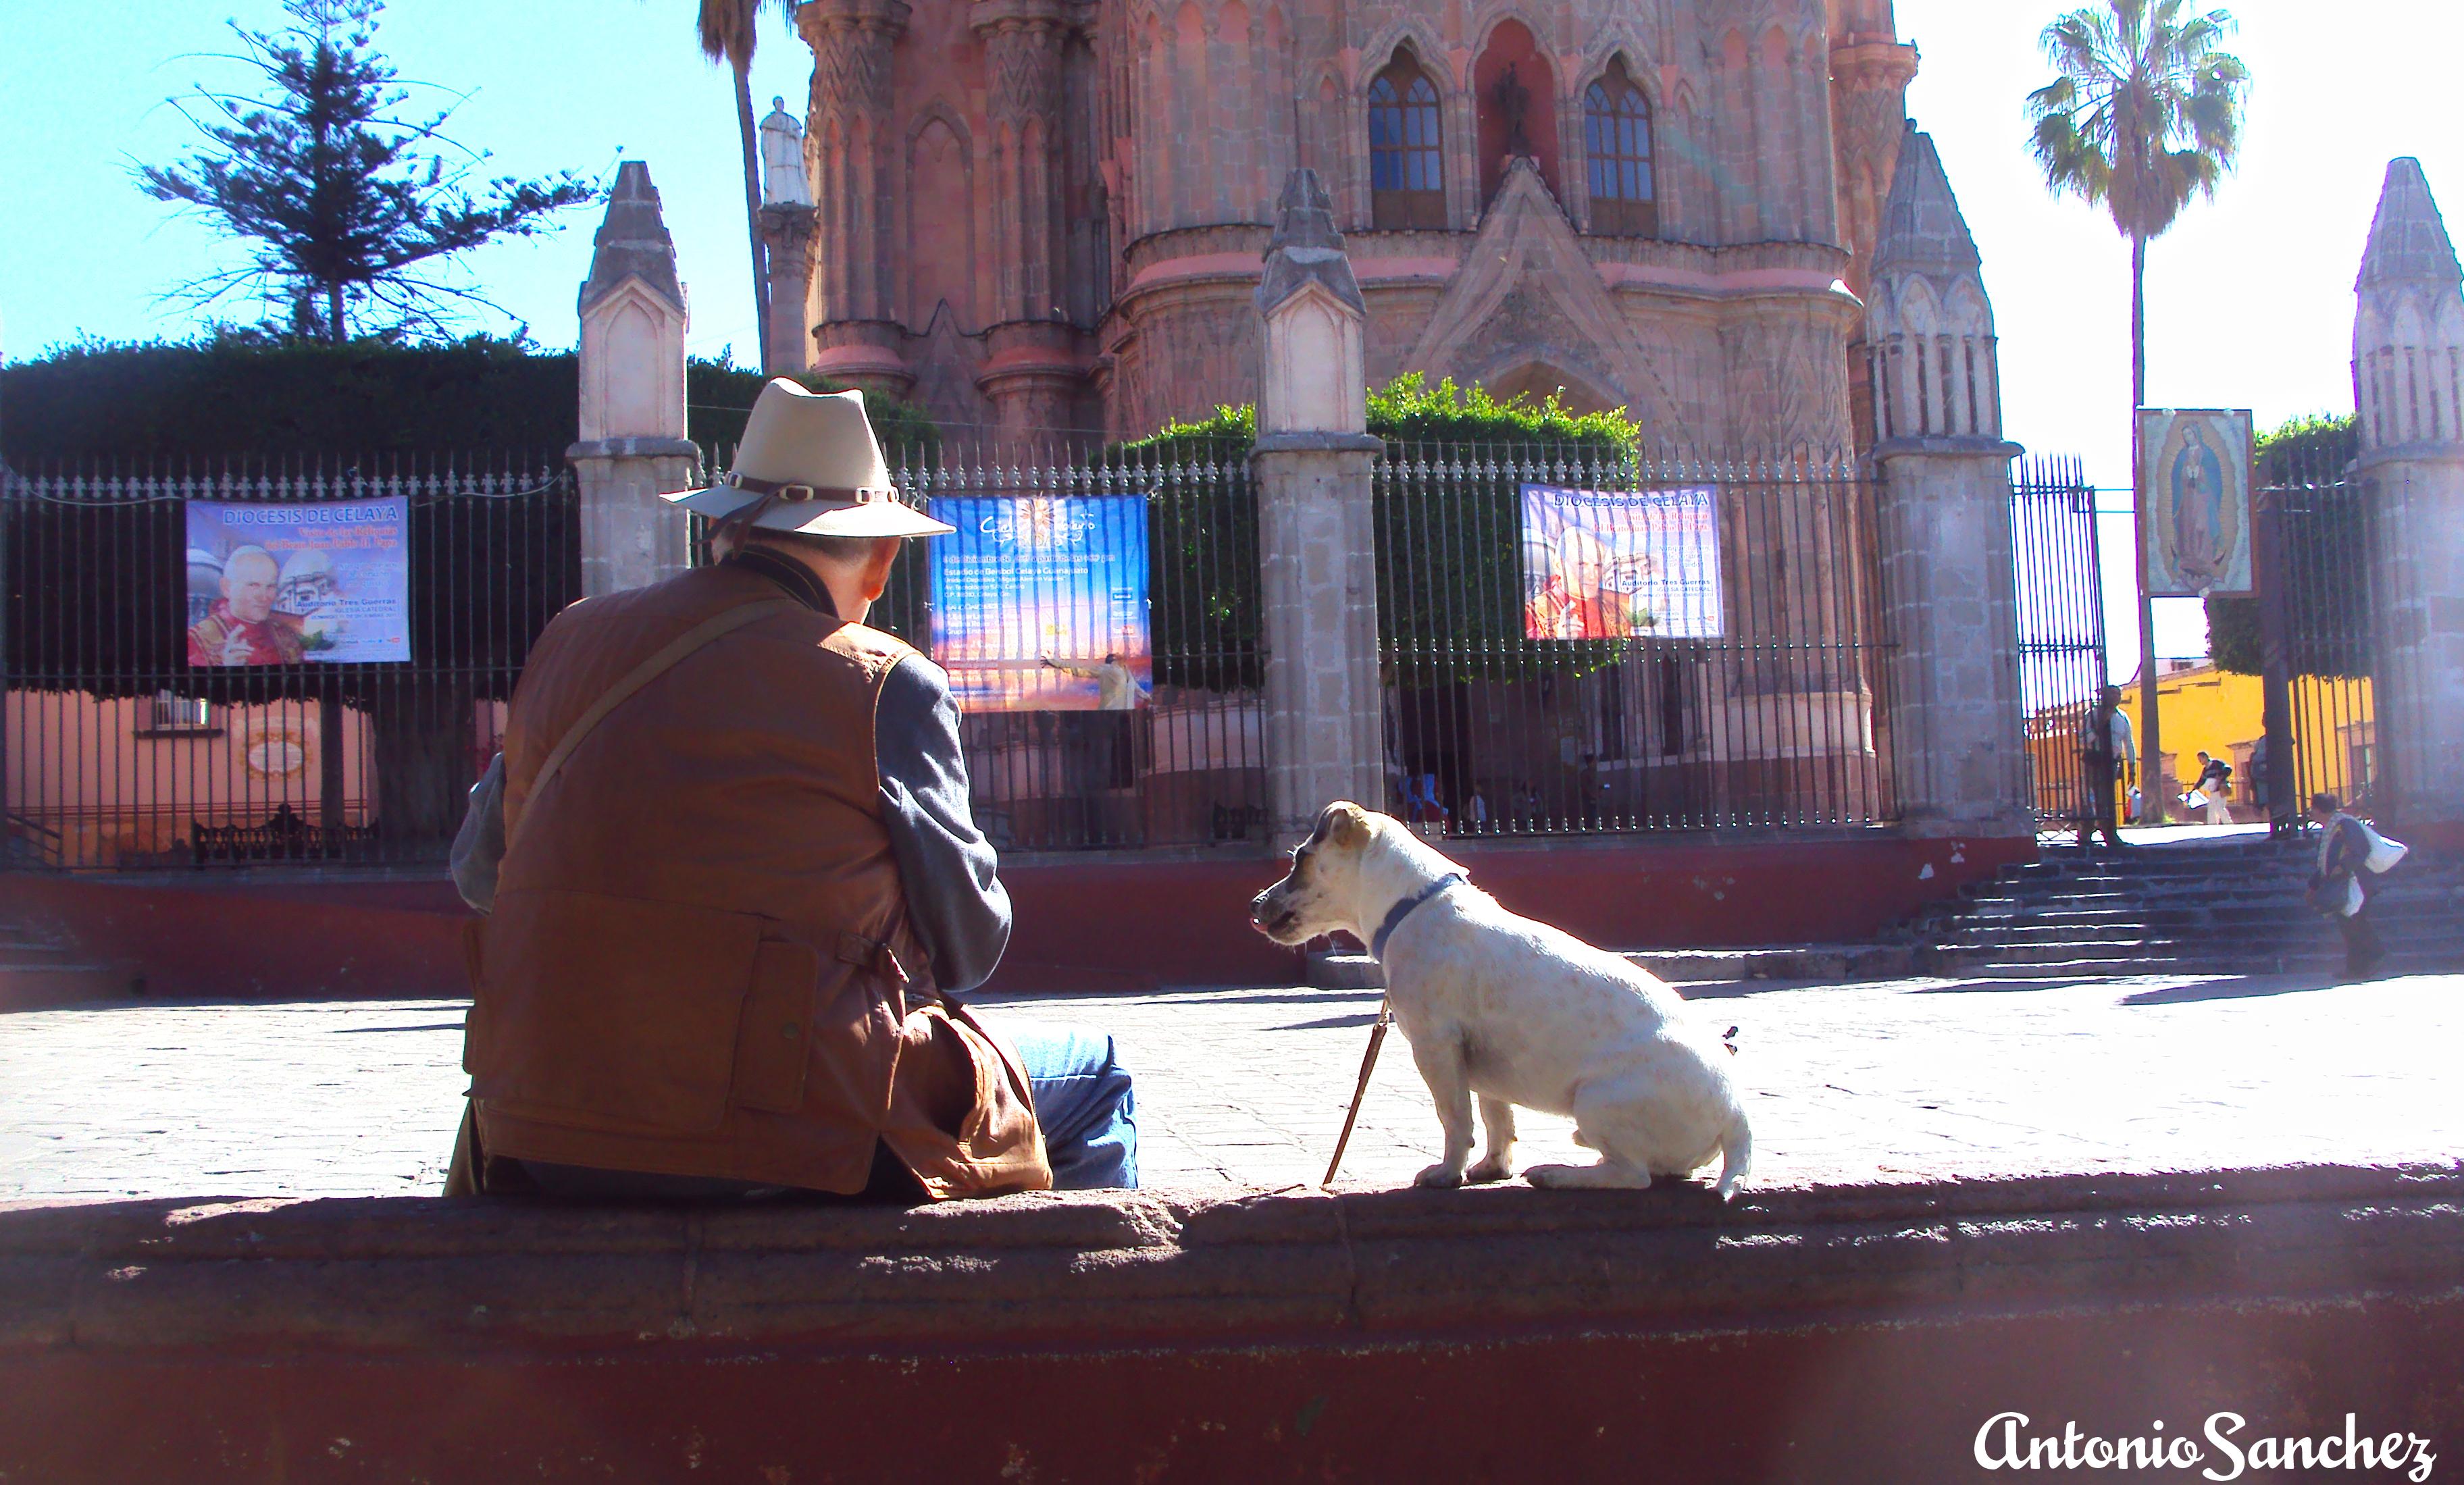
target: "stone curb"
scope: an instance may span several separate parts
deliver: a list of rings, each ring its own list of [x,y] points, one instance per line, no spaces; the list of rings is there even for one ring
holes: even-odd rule
[[[1461,1191],[1162,1191],[1018,1196],[910,1211],[792,1205],[759,1209],[603,1208],[413,1198],[304,1201],[165,1201],[0,1208],[0,1352],[128,1351],[196,1346],[346,1352],[710,1341],[861,1347],[1312,1336],[1356,1342],[1472,1326],[1709,1331],[1875,1318],[2027,1313],[2079,1306],[2464,1294],[2464,1164],[2400,1168],[2308,1168],[1764,1190],[1724,1210],[1695,1184],[1639,1192],[1548,1192],[1517,1185]]]

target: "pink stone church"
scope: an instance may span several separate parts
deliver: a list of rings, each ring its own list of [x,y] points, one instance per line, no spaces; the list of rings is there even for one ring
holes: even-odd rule
[[[1127,437],[1252,396],[1259,350],[1254,294],[1280,188],[1293,166],[1312,167],[1328,186],[1368,308],[1368,370],[1374,382],[1412,369],[1512,392],[1559,390],[1577,408],[1626,406],[1653,440],[1716,448],[1849,446],[1866,271],[1904,122],[1903,91],[1917,65],[1883,0],[808,0],[800,25],[816,56],[804,142],[814,207],[771,208],[774,360],[913,399],[943,423],[1022,435],[1090,430]]]

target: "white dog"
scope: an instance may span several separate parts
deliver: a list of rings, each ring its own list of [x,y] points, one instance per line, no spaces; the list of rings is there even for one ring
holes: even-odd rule
[[[1284,879],[1252,901],[1252,923],[1276,942],[1291,946],[1340,928],[1367,944],[1384,970],[1397,1023],[1407,1037],[1444,1129],[1445,1158],[1419,1173],[1418,1185],[1447,1187],[1511,1176],[1515,1104],[1574,1119],[1577,1142],[1600,1155],[1597,1164],[1535,1166],[1526,1177],[1539,1187],[1647,1188],[1655,1174],[1683,1175],[1722,1157],[1718,1194],[1730,1199],[1750,1168],[1752,1137],[1721,1044],[1696,1029],[1682,999],[1655,976],[1547,925],[1515,915],[1463,880],[1462,869],[1392,819],[1341,801],[1327,807]],[[1484,1158],[1471,1166],[1473,1095],[1487,1133]]]

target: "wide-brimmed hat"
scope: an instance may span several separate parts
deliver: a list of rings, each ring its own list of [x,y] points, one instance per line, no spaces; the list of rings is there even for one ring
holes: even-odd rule
[[[720,521],[759,506],[750,524],[761,529],[835,536],[916,536],[943,535],[955,529],[900,501],[865,411],[861,392],[815,393],[787,379],[773,379],[763,386],[751,412],[731,470],[712,487],[662,494],[672,505]]]

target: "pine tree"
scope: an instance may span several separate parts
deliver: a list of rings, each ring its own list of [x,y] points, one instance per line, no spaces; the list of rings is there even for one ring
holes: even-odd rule
[[[247,246],[248,262],[192,279],[172,292],[204,307],[248,292],[264,300],[283,329],[302,338],[338,343],[357,334],[435,336],[460,308],[500,308],[450,275],[451,258],[499,236],[530,236],[557,229],[556,211],[597,198],[598,189],[568,172],[534,180],[472,179],[489,155],[459,144],[442,132],[462,98],[427,116],[399,113],[413,95],[373,43],[382,0],[285,0],[294,24],[275,34],[231,26],[243,51],[231,58],[259,72],[266,86],[256,98],[207,89],[171,100],[210,144],[173,165],[142,165],[136,173],[145,193],[201,216],[222,236]]]

